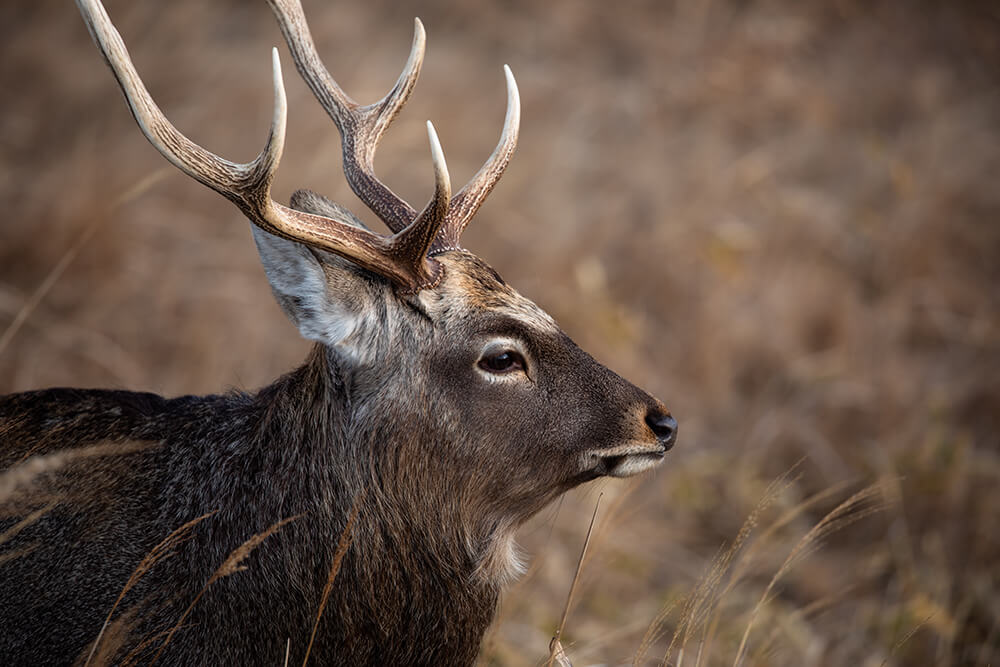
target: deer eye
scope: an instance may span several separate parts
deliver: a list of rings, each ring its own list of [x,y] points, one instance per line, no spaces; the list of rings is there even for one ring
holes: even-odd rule
[[[516,371],[524,371],[526,365],[523,356],[519,353],[513,350],[506,349],[495,352],[492,352],[485,355],[480,359],[479,364],[480,368],[489,372],[499,374],[504,374]]]

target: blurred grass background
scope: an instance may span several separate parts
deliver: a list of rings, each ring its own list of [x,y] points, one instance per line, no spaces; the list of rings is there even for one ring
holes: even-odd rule
[[[563,642],[576,665],[629,662],[663,606],[681,598],[644,660],[662,659],[691,594],[777,476],[800,464],[764,512],[738,559],[744,572],[717,602],[712,643],[702,642],[701,664],[731,664],[755,603],[798,540],[831,508],[867,483],[882,479],[887,508],[838,532],[783,576],[757,618],[749,642],[750,664],[825,665],[988,664],[1000,659],[1000,141],[1000,14],[995,3],[920,1],[599,1],[305,2],[315,40],[332,74],[358,101],[373,101],[391,86],[406,57],[415,14],[428,28],[428,55],[414,98],[385,138],[377,163],[380,177],[419,208],[433,182],[422,121],[431,118],[440,132],[456,187],[473,174],[495,144],[504,113],[503,62],[512,65],[524,107],[520,145],[507,174],[464,237],[465,244],[554,316],[584,349],[667,402],[681,423],[680,443],[659,471],[636,481],[591,484],[569,495],[521,532],[533,569],[506,597],[482,657],[485,664],[535,664],[547,654],[598,490],[607,494]],[[273,303],[244,220],[230,203],[171,169],[141,136],[72,3],[40,0],[0,5],[0,334],[11,324],[71,247],[80,251],[0,353],[0,393],[58,385],[121,387],[173,395],[259,387],[303,360],[308,347]],[[263,1],[107,2],[152,95],[182,132],[225,157],[247,161],[263,146],[271,108],[268,48],[282,40]],[[299,186],[323,192],[373,222],[342,181],[337,133],[296,75],[282,44],[290,109],[289,137],[274,193],[283,201]],[[694,640],[681,658],[696,663]]]

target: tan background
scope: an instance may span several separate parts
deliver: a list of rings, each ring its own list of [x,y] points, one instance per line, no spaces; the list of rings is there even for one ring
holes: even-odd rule
[[[316,41],[333,74],[356,99],[372,101],[390,87],[407,54],[415,14],[427,25],[428,51],[422,79],[408,108],[387,135],[377,161],[380,176],[419,208],[430,193],[431,173],[423,121],[438,127],[456,185],[465,181],[493,148],[504,114],[503,62],[512,65],[524,104],[520,146],[508,173],[466,234],[465,243],[554,316],[585,349],[669,404],[681,423],[681,440],[662,469],[637,481],[597,483],[570,494],[522,532],[533,570],[506,598],[484,659],[495,665],[541,661],[562,607],[597,492],[606,491],[601,516],[564,639],[576,664],[628,662],[663,604],[692,592],[775,478],[801,460],[794,482],[764,512],[738,560],[747,571],[708,616],[680,602],[645,659],[663,658],[679,618],[716,620],[707,643],[691,630],[683,664],[730,664],[751,611],[794,544],[836,504],[867,484],[885,478],[884,510],[836,533],[784,575],[755,621],[749,650],[755,664],[980,664],[1000,659],[1000,459],[1000,138],[1000,23],[995,5],[935,2],[445,2],[315,2],[305,3]],[[307,347],[272,301],[244,220],[228,202],[171,169],[140,135],[71,2],[4,2],[0,17],[0,336],[50,276],[59,278],[0,352],[0,393],[60,385],[123,387],[172,395],[258,387],[303,360]],[[226,157],[246,161],[262,147],[270,112],[269,48],[281,39],[264,2],[131,1],[107,3],[153,95],[183,133]],[[282,46],[290,108],[289,136],[275,191],[283,201],[298,186],[316,189],[366,215],[342,181],[337,133],[302,84]],[[825,490],[827,495],[789,516],[798,503]]]

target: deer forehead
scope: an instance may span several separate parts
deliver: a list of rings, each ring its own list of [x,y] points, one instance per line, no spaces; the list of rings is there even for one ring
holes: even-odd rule
[[[550,315],[508,285],[493,268],[477,257],[466,251],[451,251],[435,257],[444,266],[444,278],[436,288],[420,292],[417,297],[428,312],[444,317],[468,317],[487,312],[493,315],[502,315],[521,322],[531,329],[544,333],[556,334],[562,331]]]

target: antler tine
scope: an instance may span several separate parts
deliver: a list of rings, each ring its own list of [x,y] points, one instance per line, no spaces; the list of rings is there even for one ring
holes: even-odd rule
[[[343,167],[347,181],[354,192],[393,232],[399,232],[408,226],[417,212],[376,177],[373,166],[375,150],[384,132],[408,99],[418,78],[424,55],[425,33],[421,22],[416,18],[413,42],[408,60],[395,85],[385,97],[373,104],[362,106],[350,98],[340,87],[320,60],[299,0],[268,0],[299,72],[321,105],[338,127],[342,138],[343,150]]]
[[[509,66],[504,65],[504,71],[507,87],[507,105],[504,124],[498,144],[491,155],[480,169],[452,200],[448,218],[431,249],[432,254],[460,248],[460,235],[503,174],[515,150],[518,138],[520,118],[520,101],[517,85]]]
[[[433,128],[429,127],[437,186],[431,202],[414,223],[389,238],[355,227],[351,222],[297,211],[273,202],[269,189],[282,152],[287,115],[287,106],[277,49],[272,49],[275,107],[267,143],[259,156],[249,163],[235,163],[220,157],[189,140],[170,123],[152,99],[133,65],[124,43],[99,0],[77,0],[77,4],[92,36],[119,83],[134,117],[147,138],[162,155],[185,173],[234,202],[254,224],[274,234],[343,256],[362,267],[382,275],[408,291],[414,292],[435,284],[441,278],[441,266],[425,256],[447,213],[450,185],[442,151]]]
[[[423,261],[426,257],[442,226],[447,219],[451,197],[451,187],[449,174],[440,142],[432,123],[427,121],[427,128],[431,149],[435,178],[435,191],[431,200],[408,228],[398,235],[401,239],[397,250],[401,262],[412,263]],[[441,271],[436,261],[428,258],[426,261],[435,263],[435,271]],[[440,280],[440,274],[436,272],[432,280]],[[406,235],[406,241],[402,240],[403,235]]]

